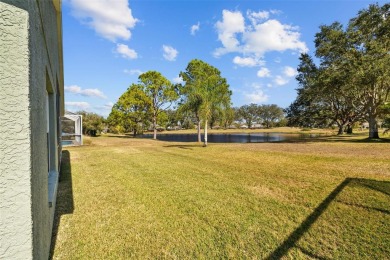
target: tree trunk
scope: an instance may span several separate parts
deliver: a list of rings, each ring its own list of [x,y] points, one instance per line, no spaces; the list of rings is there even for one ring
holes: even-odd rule
[[[343,125],[339,125],[339,129],[337,135],[343,135],[344,126]]]
[[[198,141],[200,144],[201,140],[201,123],[199,119],[198,120],[197,129],[198,137]]]
[[[343,135],[344,133],[344,131],[345,123],[341,123],[337,121],[336,122],[339,128],[338,131],[337,135]]]
[[[347,131],[346,129],[347,134],[352,134],[353,133],[353,129],[352,125],[348,124],[347,127]]]
[[[135,129],[134,127],[133,133],[133,137],[136,137],[137,131],[136,127]]]
[[[157,132],[156,125],[157,117],[154,113],[153,118],[153,131],[154,131],[153,135],[153,139],[156,140],[157,136]]]
[[[369,127],[369,138],[379,138],[378,130],[378,126],[376,118],[372,115],[370,115],[368,119]]]
[[[208,124],[207,120],[205,120],[204,133],[204,147],[207,147],[207,143],[208,139],[207,136],[207,124]]]

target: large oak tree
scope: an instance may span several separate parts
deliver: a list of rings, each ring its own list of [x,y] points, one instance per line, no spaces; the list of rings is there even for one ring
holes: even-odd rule
[[[316,56],[321,61],[318,69],[307,54],[301,55],[301,63],[298,69],[299,74],[297,78],[300,85],[296,101],[286,110],[290,123],[306,117],[300,117],[301,111],[316,122],[329,120],[339,125],[339,134],[343,133],[344,126],[350,126],[355,122],[364,119],[369,122],[369,138],[379,138],[377,120],[383,111],[379,108],[390,98],[390,34],[389,3],[382,6],[375,4],[359,12],[356,18],[351,19],[346,30],[340,23],[336,22],[328,26],[324,25],[320,27],[320,32],[316,34],[315,44],[316,48]]]

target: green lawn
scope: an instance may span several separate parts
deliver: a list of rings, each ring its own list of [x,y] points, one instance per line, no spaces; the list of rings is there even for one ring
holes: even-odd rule
[[[274,259],[283,258],[356,259],[387,259],[390,254],[390,142],[367,143],[360,137],[332,138],[314,142],[243,144],[210,144],[206,149],[196,143],[177,143],[119,137],[100,137],[91,139],[91,144],[87,146],[67,148],[63,153],[63,169],[58,193],[57,212],[53,241],[53,259],[151,259],[160,258],[177,259],[200,258],[205,259],[236,258]]]

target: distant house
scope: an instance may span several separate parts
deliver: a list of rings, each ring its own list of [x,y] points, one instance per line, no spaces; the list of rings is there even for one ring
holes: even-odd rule
[[[259,129],[264,127],[262,124],[258,123],[253,123],[252,125],[252,129]]]
[[[367,122],[363,122],[361,125],[362,128],[365,129],[369,127],[369,123]]]
[[[0,161],[0,259],[48,259],[49,255],[60,163],[61,147],[60,117],[64,112],[63,74],[61,0],[0,0]]]

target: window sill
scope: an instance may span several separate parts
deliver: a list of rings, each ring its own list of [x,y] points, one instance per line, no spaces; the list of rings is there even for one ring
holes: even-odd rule
[[[48,177],[48,196],[49,208],[51,208],[55,203],[57,192],[58,183],[58,179],[59,175],[57,171],[50,171]]]

